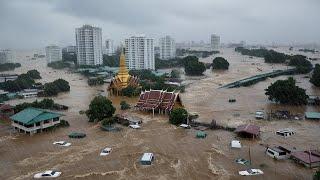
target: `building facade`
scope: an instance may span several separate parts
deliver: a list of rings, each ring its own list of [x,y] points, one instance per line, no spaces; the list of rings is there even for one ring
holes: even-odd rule
[[[76,46],[66,46],[68,47],[64,47],[62,50],[63,54],[64,53],[76,54],[77,48]]]
[[[103,63],[102,48],[102,32],[101,28],[95,27],[88,25],[83,25],[82,27],[78,28],[76,28],[76,37],[77,57],[77,61],[78,65],[100,65]]]
[[[50,45],[45,48],[46,56],[47,63],[55,62],[57,61],[61,61],[62,59],[62,51],[60,47],[55,45]]]
[[[15,52],[14,51],[9,49],[4,49],[6,50],[0,50],[0,64],[9,63],[14,63],[16,58],[15,56]]]
[[[129,38],[125,39],[125,49],[126,63],[129,69],[147,69],[154,70],[155,68],[155,64],[154,43],[154,39],[152,38],[148,38],[143,35],[139,35],[141,36],[132,36]]]
[[[111,56],[115,54],[114,41],[111,39],[106,39],[105,44],[105,54],[109,56]]]
[[[220,36],[216,35],[217,34],[212,34],[211,37],[211,49],[214,50],[218,50],[220,47]]]
[[[169,36],[166,36],[159,39],[160,54],[160,56],[159,58],[163,60],[166,60],[174,58],[176,55],[176,50],[175,43],[174,39]]]

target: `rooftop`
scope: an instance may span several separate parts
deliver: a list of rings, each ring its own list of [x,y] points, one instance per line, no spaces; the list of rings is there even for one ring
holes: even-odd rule
[[[17,121],[22,123],[26,125],[28,125],[43,121],[50,119],[59,117],[63,116],[63,114],[52,112],[51,112],[47,110],[30,107],[29,107],[10,117],[11,120]]]
[[[247,124],[246,125],[242,125],[238,126],[236,130],[234,131],[237,133],[245,132],[246,133],[255,135],[259,135],[260,131],[260,127],[255,125]]]
[[[320,119],[320,113],[316,112],[305,112],[305,117],[308,119]]]

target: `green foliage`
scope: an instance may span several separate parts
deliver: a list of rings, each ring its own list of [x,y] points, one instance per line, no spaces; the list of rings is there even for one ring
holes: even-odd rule
[[[116,117],[109,117],[107,118],[106,118],[101,121],[101,125],[104,126],[109,126],[115,123],[116,121]]]
[[[173,69],[170,74],[171,76],[171,78],[180,78],[180,74],[179,70],[175,69]]]
[[[55,61],[57,62],[52,62],[47,64],[47,66],[53,68],[54,69],[58,69],[69,68],[70,67],[70,63],[69,63],[65,61]]]
[[[211,55],[221,53],[218,51],[200,51],[196,50],[182,49],[177,49],[176,54],[179,56],[191,55],[204,58],[209,57]]]
[[[104,84],[103,77],[99,77],[95,78],[91,78],[87,80],[89,81],[87,81],[89,86],[93,86],[100,85]]]
[[[273,50],[268,50],[263,48],[257,49],[247,49],[242,47],[238,47],[234,49],[236,50],[234,51],[239,52],[243,55],[253,56],[258,57],[262,57],[264,58],[266,63],[284,63],[288,58],[289,60],[290,56],[283,53],[280,53]]]
[[[183,108],[178,108],[173,110],[172,110],[169,116],[169,121],[171,124],[178,125],[185,122],[187,119],[188,115],[187,111]]]
[[[86,112],[87,117],[89,118],[89,122],[100,121],[106,118],[108,118],[112,117],[116,109],[113,106],[111,101],[105,97],[103,96],[96,96],[91,102],[89,106],[89,108]]]
[[[155,58],[155,68],[157,69],[170,68],[179,67],[183,67],[182,60],[181,58],[177,58],[166,60],[162,60],[158,58]]]
[[[61,79],[59,79],[55,80],[55,81],[44,84],[44,95],[49,96],[53,96],[58,95],[58,93],[62,92],[66,92],[70,91],[70,89],[69,82],[65,80]]]
[[[33,79],[41,79],[40,73],[36,70],[34,68],[33,70],[29,70],[27,73],[28,76]]]
[[[19,63],[3,63],[5,64],[0,64],[0,72],[5,71],[14,70],[16,68],[21,67],[21,64]]]
[[[139,89],[136,88],[131,86],[129,86],[123,89],[122,90],[121,92],[123,96],[132,97],[138,95],[140,93]]]
[[[229,68],[229,64],[227,60],[225,58],[221,57],[215,57],[217,58],[213,59],[212,66],[213,69],[222,69],[224,70]]]
[[[14,110],[16,113],[22,111],[22,110],[27,108],[30,107],[45,109],[58,110],[58,105],[54,103],[55,102],[51,99],[46,99],[46,98],[41,101],[39,101],[37,100],[31,103],[24,102],[24,103],[19,104],[15,106]]]
[[[103,55],[103,64],[104,66],[115,67],[119,67],[119,61],[120,63],[119,59],[119,56],[117,55],[110,56],[106,55]]]
[[[8,81],[1,83],[0,84],[0,89],[2,89],[6,91],[13,92],[22,91],[20,90],[31,88],[35,83],[34,79],[30,76],[30,72],[28,75],[29,70],[27,73],[28,74],[23,74],[19,75],[17,79],[13,81]]]
[[[70,125],[68,121],[66,120],[61,119],[60,122],[59,126],[65,127],[69,127]]]
[[[318,64],[316,64],[311,78],[310,77],[310,82],[314,85],[318,87],[320,87],[320,65]]]
[[[198,58],[194,56],[188,56],[184,58],[183,59],[184,63],[185,71],[187,75],[195,76],[202,75],[203,73],[206,69],[205,65],[204,64],[204,63],[198,61]]]
[[[121,110],[126,110],[131,108],[129,104],[125,101],[121,101],[120,104]]]
[[[266,93],[264,93],[268,96],[269,100],[281,103],[281,104],[298,105],[302,105],[307,103],[308,94],[307,96],[305,90],[295,85],[295,80],[291,77],[286,80],[278,80],[274,83],[273,83],[266,89]]]
[[[313,176],[313,180],[320,180],[320,169],[318,169]]]
[[[308,57],[301,55],[295,55],[291,57],[289,63],[290,66],[296,66],[297,72],[297,73],[306,74],[304,73],[309,73],[312,69],[313,66],[312,66],[311,62],[306,59]]]

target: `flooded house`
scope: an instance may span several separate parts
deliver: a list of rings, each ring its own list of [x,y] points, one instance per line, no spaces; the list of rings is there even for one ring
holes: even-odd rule
[[[266,150],[266,154],[271,157],[275,159],[286,159],[290,156],[291,150],[288,149],[284,147],[280,146],[277,146],[273,147],[267,147]]]
[[[255,125],[249,124],[244,124],[246,125],[242,125],[238,126],[234,132],[238,134],[238,136],[239,136],[247,138],[258,138],[260,135],[260,127]]]
[[[320,152],[315,150],[310,150],[306,151],[300,151],[292,152],[291,155],[291,159],[292,159],[296,162],[310,168],[319,167],[320,165]]]
[[[29,134],[31,135],[36,133],[41,132],[46,129],[57,125],[60,124],[60,117],[64,115],[62,114],[53,112],[42,109],[35,108],[29,107],[11,116],[10,118],[12,122],[11,126],[12,125],[14,129],[19,131],[20,132],[24,132],[25,134]]]

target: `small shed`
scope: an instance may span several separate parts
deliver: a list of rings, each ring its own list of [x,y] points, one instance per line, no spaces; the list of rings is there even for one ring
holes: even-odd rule
[[[306,112],[305,115],[306,120],[307,119],[314,120],[320,120],[320,113],[316,112]]]
[[[234,132],[238,134],[239,136],[247,138],[255,138],[259,137],[260,133],[260,127],[255,125],[249,124],[244,124],[246,125],[242,125],[238,126]]]
[[[236,140],[232,140],[231,143],[231,147],[234,148],[241,148],[241,145],[240,141]]]
[[[307,167],[313,168],[315,167],[319,167],[320,165],[320,153],[318,151],[312,150],[308,150],[310,151],[300,151],[292,152],[291,154],[291,158],[296,162],[302,164]]]
[[[154,156],[153,153],[144,153],[140,160],[140,163],[143,165],[151,165],[153,160],[154,160]]]

